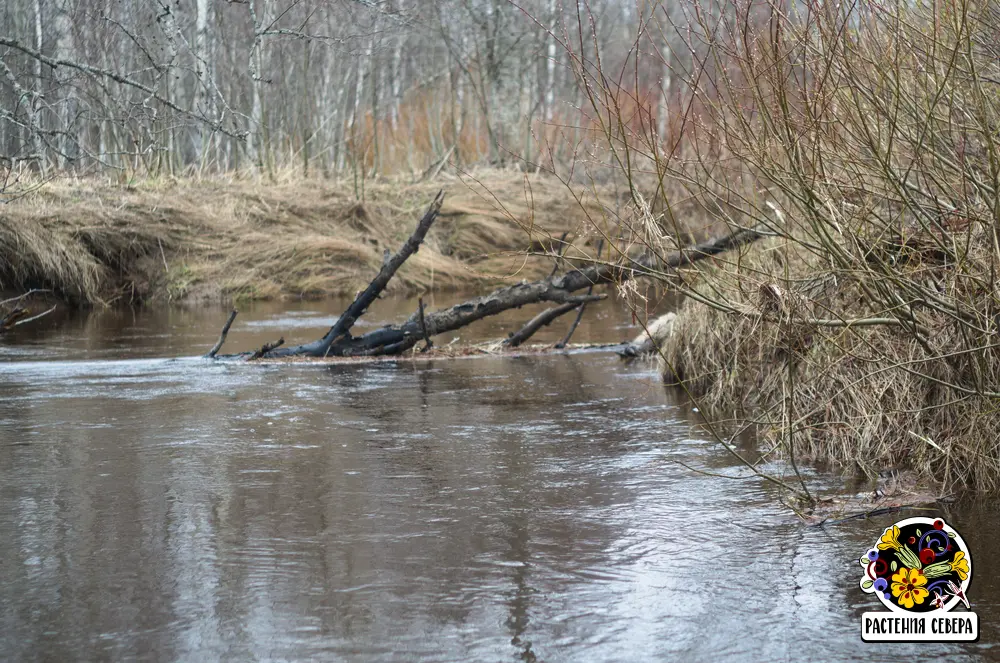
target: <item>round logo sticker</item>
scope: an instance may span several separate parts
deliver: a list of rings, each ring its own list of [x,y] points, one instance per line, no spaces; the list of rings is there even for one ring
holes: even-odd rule
[[[926,613],[934,611],[949,611],[961,604],[970,609],[966,594],[972,575],[972,561],[968,548],[958,533],[940,518],[915,517],[899,521],[886,529],[876,543],[860,560],[865,572],[859,584],[865,593],[874,593],[884,605],[892,611],[906,613]]]

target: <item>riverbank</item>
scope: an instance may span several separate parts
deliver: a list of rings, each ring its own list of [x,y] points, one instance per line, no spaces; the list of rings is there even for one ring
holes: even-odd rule
[[[973,348],[945,305],[914,307],[915,330],[892,310],[878,310],[863,294],[882,283],[868,283],[846,272],[823,273],[822,257],[795,245],[784,246],[776,239],[752,246],[739,259],[708,271],[709,283],[696,291],[715,306],[687,299],[661,346],[664,381],[681,384],[716,421],[755,430],[764,447],[804,461],[818,461],[855,469],[871,478],[891,475],[940,495],[967,491],[995,492],[1000,486],[1000,457],[996,433],[1000,428],[995,381],[997,357],[994,344]],[[950,262],[911,259],[910,263],[899,262],[899,279],[920,277],[925,289],[987,310],[990,290],[963,289]],[[965,267],[972,273],[977,266],[969,259]]]
[[[4,290],[50,289],[60,298],[78,304],[235,300],[312,299],[355,294],[379,268],[384,249],[396,251],[439,189],[447,195],[439,218],[420,251],[401,269],[389,288],[391,295],[429,291],[484,290],[512,279],[535,279],[551,270],[551,260],[526,257],[526,252],[546,250],[566,232],[570,242],[588,243],[583,228],[604,215],[605,205],[615,205],[611,191],[579,189],[571,191],[557,179],[508,171],[483,171],[468,177],[414,183],[384,180],[366,183],[362,198],[351,181],[289,179],[275,183],[246,178],[148,180],[126,186],[104,180],[60,178],[0,208],[0,284]]]

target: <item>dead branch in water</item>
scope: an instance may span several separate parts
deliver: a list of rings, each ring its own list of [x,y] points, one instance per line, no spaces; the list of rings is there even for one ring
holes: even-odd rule
[[[273,343],[265,343],[257,350],[249,356],[248,360],[256,360],[262,358],[283,345],[285,341],[283,337],[280,337],[279,340]]]
[[[578,307],[577,314],[574,320],[563,339],[554,346],[555,349],[563,349],[568,345],[571,338],[575,332],[585,312],[587,304],[583,303]],[[596,253],[598,260],[600,258],[604,243],[604,238],[601,238],[598,243]],[[589,295],[593,293],[593,285],[589,286],[586,294]]]
[[[47,315],[55,310],[56,306],[53,306],[46,310],[36,315],[31,315],[31,311],[26,307],[20,305],[24,300],[35,294],[50,291],[43,289],[33,289],[18,296],[0,301],[0,306],[7,310],[0,314],[0,336],[18,326],[32,322]]]
[[[228,333],[233,322],[238,314],[237,310],[233,308],[221,332],[219,339],[215,345],[205,356],[207,358],[214,358],[225,343]]]
[[[754,230],[744,230],[687,247],[667,256],[661,262],[649,257],[629,258],[625,265],[601,261],[535,282],[521,282],[442,310],[428,313],[421,307],[402,324],[386,326],[356,337],[349,334],[352,327],[384,290],[400,266],[418,250],[441,208],[444,194],[439,192],[411,235],[394,256],[386,250],[381,269],[365,290],[361,292],[321,339],[302,345],[281,348],[282,343],[266,345],[254,352],[231,355],[205,355],[213,358],[246,359],[304,357],[398,355],[412,348],[423,338],[430,346],[430,337],[462,328],[478,320],[531,304],[549,302],[562,305],[538,315],[517,334],[516,345],[559,316],[605,296],[590,294],[594,286],[644,276],[663,275],[664,271],[676,269],[754,241],[763,236]],[[588,287],[588,295],[576,295],[572,293]]]
[[[516,347],[527,340],[543,327],[548,325],[563,315],[586,305],[587,301],[596,301],[606,298],[606,295],[588,295],[578,299],[579,303],[575,299],[557,307],[546,309],[534,317],[519,330],[511,335],[504,341],[504,345],[511,347]]]
[[[433,344],[427,331],[424,312],[424,306],[422,297],[418,298],[419,314],[419,320],[422,333],[425,341],[425,345],[421,352],[427,352],[432,348]]]

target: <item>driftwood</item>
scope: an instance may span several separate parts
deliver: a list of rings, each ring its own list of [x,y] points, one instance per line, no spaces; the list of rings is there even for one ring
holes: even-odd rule
[[[402,324],[386,326],[355,337],[350,334],[352,327],[384,290],[400,266],[416,252],[439,213],[444,195],[439,193],[419,222],[416,229],[395,255],[386,250],[381,269],[365,290],[361,292],[322,338],[306,344],[288,347],[266,346],[254,352],[231,355],[207,354],[209,358],[244,359],[303,357],[398,355],[412,348],[422,339],[430,345],[430,337],[462,328],[478,320],[530,304],[548,302],[562,305],[535,318],[533,322],[542,317],[533,330],[527,330],[519,343],[556,317],[603,296],[572,294],[594,286],[647,275],[661,275],[666,271],[685,266],[758,239],[762,236],[754,230],[745,230],[694,245],[658,259],[653,257],[627,258],[625,264],[598,262],[538,281],[517,283],[440,311],[426,312],[422,306]]]
[[[40,289],[33,289],[19,296],[0,301],[0,309],[5,309],[0,314],[0,336],[18,326],[29,323],[47,315],[55,310],[56,305],[38,314],[32,315],[29,309],[21,305],[23,301],[35,294],[49,291]]]
[[[238,314],[237,310],[233,308],[222,330],[219,338],[217,342],[205,357],[209,358],[214,358],[225,343],[229,331],[233,322]]]
[[[676,313],[670,312],[647,323],[645,329],[630,342],[624,345],[618,352],[620,356],[629,358],[643,356],[657,352],[662,343],[671,333],[677,317]]]

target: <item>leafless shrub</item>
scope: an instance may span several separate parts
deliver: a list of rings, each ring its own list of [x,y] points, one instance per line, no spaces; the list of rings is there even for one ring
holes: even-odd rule
[[[635,38],[634,72],[643,58],[656,57],[682,84],[682,109],[669,136],[655,120],[656,100],[620,101],[631,70],[612,72],[566,43],[595,118],[599,116],[610,159],[632,182],[636,209],[658,208],[657,224],[677,230],[676,202],[694,199],[731,227],[753,226],[775,237],[738,255],[719,258],[694,279],[663,275],[689,297],[664,354],[664,373],[707,401],[717,415],[755,423],[762,436],[794,461],[796,453],[853,464],[872,474],[885,466],[910,465],[948,491],[958,488],[996,489],[1000,484],[1000,452],[996,436],[1000,390],[997,271],[1000,260],[1000,63],[995,54],[1000,17],[991,3],[754,3],[741,0],[707,3],[694,0],[676,8],[658,4]],[[642,182],[654,181],[658,204],[650,207],[641,196]],[[659,251],[659,234],[647,232],[638,238],[650,251]],[[681,50],[689,54],[687,67],[673,67]],[[589,20],[583,15],[579,33],[585,36]],[[622,112],[645,104],[646,112]]]

